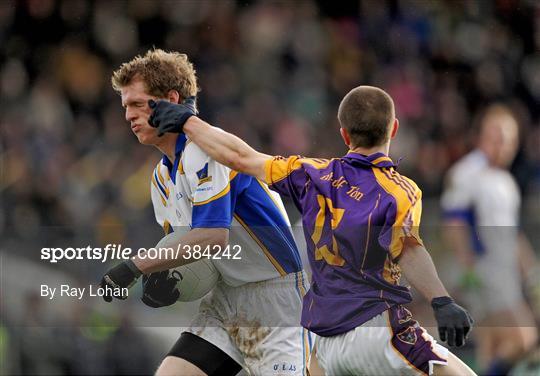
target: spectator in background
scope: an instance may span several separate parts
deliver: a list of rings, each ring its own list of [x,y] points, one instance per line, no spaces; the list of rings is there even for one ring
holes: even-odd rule
[[[487,108],[480,118],[479,124],[480,128],[476,149],[456,163],[448,173],[447,185],[441,200],[445,215],[445,230],[448,242],[452,247],[457,259],[464,267],[467,280],[475,285],[477,294],[470,305],[479,321],[477,336],[477,357],[480,365],[487,375],[503,375],[508,373],[514,363],[536,344],[537,332],[531,311],[523,296],[520,263],[521,252],[527,251],[519,229],[519,216],[521,199],[517,184],[508,169],[516,154],[518,146],[518,126],[516,118],[508,107],[496,103]]]

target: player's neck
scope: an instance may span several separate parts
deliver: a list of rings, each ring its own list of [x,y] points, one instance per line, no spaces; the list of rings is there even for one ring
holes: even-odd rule
[[[176,142],[179,134],[165,133],[161,138],[154,146],[164,154],[165,154],[172,163],[174,163],[175,157],[176,146]]]
[[[350,152],[358,153],[364,155],[369,155],[377,153],[382,153],[386,155],[390,154],[389,153],[389,143],[387,144],[381,145],[370,148],[360,147],[350,147]]]

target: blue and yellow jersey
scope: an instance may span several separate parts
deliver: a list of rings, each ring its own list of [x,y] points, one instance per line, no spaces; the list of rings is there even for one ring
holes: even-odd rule
[[[179,226],[187,228],[230,228],[230,252],[235,254],[241,249],[238,255],[241,259],[227,259],[215,260],[214,264],[221,274],[226,283],[234,286],[249,282],[261,281],[299,271],[302,267],[299,254],[290,229],[290,223],[282,202],[278,194],[269,190],[266,184],[252,177],[231,170],[213,160],[197,146],[181,134],[177,139],[175,160],[172,164],[165,155],[154,170],[151,181],[152,198],[157,222],[168,232],[174,227]]]
[[[503,261],[507,254],[515,252],[518,233],[521,199],[518,186],[512,175],[508,171],[490,165],[484,153],[479,150],[474,150],[459,160],[449,171],[445,179],[445,188],[441,198],[441,204],[445,220],[459,220],[468,226],[470,230],[470,244],[478,259],[493,259],[495,263],[508,263],[507,261]]]
[[[394,305],[411,302],[411,296],[407,287],[399,285],[400,271],[397,261],[402,253],[405,237],[422,244],[418,231],[421,215],[421,192],[414,182],[398,173],[392,160],[380,152],[366,157],[356,153],[350,153],[343,157],[330,160],[297,157],[276,157],[266,162],[266,179],[272,189],[291,198],[302,214],[302,219],[312,273],[311,289],[304,298],[302,325],[321,336],[330,336],[346,332],[360,325]]]

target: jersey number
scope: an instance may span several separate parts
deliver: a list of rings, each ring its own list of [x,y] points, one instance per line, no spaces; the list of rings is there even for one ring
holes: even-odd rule
[[[320,260],[324,259],[328,264],[336,266],[344,266],[345,261],[339,254],[339,250],[333,232],[339,225],[346,209],[334,208],[331,200],[321,195],[317,195],[317,200],[319,207],[315,223],[315,227],[311,237],[315,245],[315,260]],[[327,206],[331,215],[332,243],[331,247],[329,249],[327,245],[319,246],[323,231],[326,215],[326,210]]]

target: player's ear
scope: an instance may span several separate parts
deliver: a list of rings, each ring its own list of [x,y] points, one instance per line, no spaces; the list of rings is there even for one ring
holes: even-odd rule
[[[399,128],[399,121],[396,117],[392,126],[390,138],[394,138],[396,135]]]
[[[340,133],[343,140],[345,144],[349,147],[350,147],[350,137],[348,133],[345,129],[341,127],[340,129]]]
[[[167,99],[169,102],[176,103],[180,103],[180,95],[178,91],[176,90],[169,90],[168,94],[167,95]]]

